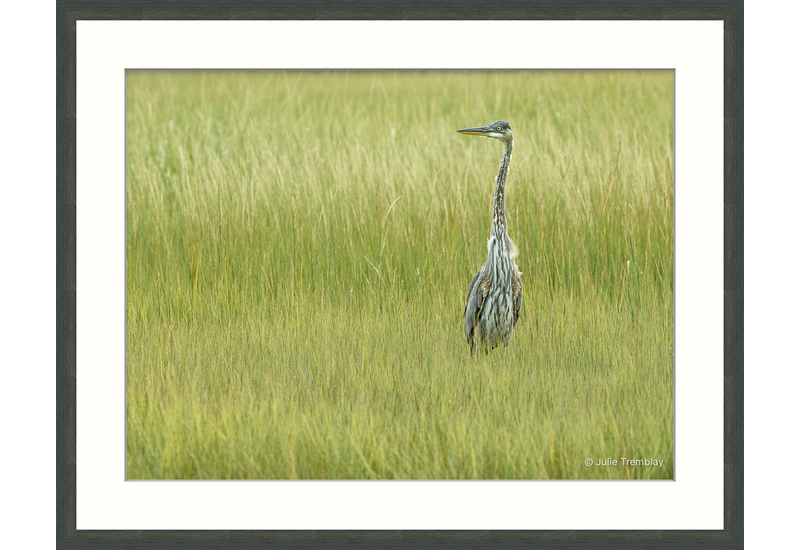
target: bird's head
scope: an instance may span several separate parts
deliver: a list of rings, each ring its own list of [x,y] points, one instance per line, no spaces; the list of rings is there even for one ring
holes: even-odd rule
[[[509,142],[513,140],[513,135],[509,123],[504,121],[496,121],[487,126],[481,127],[470,128],[459,130],[456,132],[469,135],[475,135],[497,139],[504,142]]]

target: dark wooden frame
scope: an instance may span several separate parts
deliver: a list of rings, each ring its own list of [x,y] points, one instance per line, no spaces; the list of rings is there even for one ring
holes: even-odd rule
[[[57,548],[315,548],[425,548],[496,549],[500,548],[719,549],[743,548],[744,451],[743,442],[743,145],[743,0],[698,1],[640,0],[621,1],[537,0],[482,3],[472,0],[425,2],[364,0],[328,3],[318,0],[242,1],[204,0],[189,1],[85,1],[57,0],[57,250]],[[724,24],[724,529],[701,531],[590,530],[486,531],[175,531],[76,530],[76,147],[76,20],[95,20],[184,19],[399,19],[678,20],[722,20]]]

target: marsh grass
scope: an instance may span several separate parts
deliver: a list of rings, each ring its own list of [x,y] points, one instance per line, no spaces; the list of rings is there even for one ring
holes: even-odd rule
[[[127,74],[127,470],[128,479],[422,479],[671,478],[673,474],[673,185],[672,176],[673,74],[661,72],[131,72]],[[508,119],[516,136],[507,194],[510,234],[518,245],[525,288],[523,310],[511,345],[475,362],[467,355],[462,317],[467,285],[485,258],[494,180],[502,148],[494,141],[457,135],[454,130]],[[585,467],[585,457],[663,458],[664,466]]]

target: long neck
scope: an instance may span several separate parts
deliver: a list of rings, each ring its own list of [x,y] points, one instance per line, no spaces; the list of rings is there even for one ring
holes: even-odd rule
[[[505,185],[506,179],[509,169],[513,144],[513,139],[502,142],[504,146],[503,156],[501,160],[499,171],[496,178],[493,212],[493,219],[491,229],[491,235],[501,239],[501,242],[505,242],[504,238],[507,234],[507,226],[505,212]]]

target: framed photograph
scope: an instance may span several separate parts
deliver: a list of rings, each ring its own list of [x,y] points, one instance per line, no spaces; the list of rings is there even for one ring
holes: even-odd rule
[[[95,7],[58,3],[58,547],[200,544],[204,547],[693,547],[742,547],[742,3],[732,2],[689,10],[673,3],[598,3],[598,10],[532,3],[493,10],[443,4],[413,8],[295,3],[286,8],[212,3]]]

